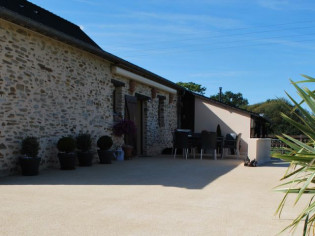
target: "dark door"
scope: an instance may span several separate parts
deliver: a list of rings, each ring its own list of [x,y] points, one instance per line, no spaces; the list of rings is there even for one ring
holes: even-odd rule
[[[189,129],[193,131],[194,131],[194,126],[195,126],[194,122],[195,110],[195,99],[194,95],[193,95],[188,92],[185,93],[185,94],[181,96],[180,113],[179,115],[181,120],[181,124],[179,128],[185,129]]]
[[[138,155],[142,155],[143,153],[143,136],[144,138],[143,131],[143,123],[144,125],[143,118],[143,102],[142,100],[138,100],[137,103],[136,124],[137,128],[137,153]]]
[[[125,119],[128,119],[132,121],[136,124],[136,120],[137,104],[137,98],[132,96],[126,95],[125,96]],[[130,145],[134,147],[134,153],[137,146],[136,139],[137,141],[136,134],[128,134],[130,135],[125,135],[125,144]]]
[[[125,105],[126,103],[125,116],[126,118],[133,121],[135,123],[137,130],[136,134],[132,135],[127,135],[125,136],[125,140],[126,144],[132,145],[134,148],[134,154],[139,155],[139,154],[143,154],[143,102],[142,100],[138,100],[137,97],[126,95],[125,96]]]

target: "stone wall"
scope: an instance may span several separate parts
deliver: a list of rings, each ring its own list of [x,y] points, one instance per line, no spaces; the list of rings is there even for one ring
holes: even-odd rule
[[[95,142],[100,135],[112,135],[112,128],[114,120],[112,99],[114,87],[110,80],[115,79],[126,83],[120,95],[140,93],[151,97],[151,88],[141,84],[136,84],[134,93],[129,91],[129,82],[127,78],[120,78],[111,74],[110,63],[101,58],[63,43],[0,19],[0,133],[0,176],[18,171],[18,159],[21,140],[27,136],[35,136],[39,138],[41,147],[39,156],[43,159],[40,167],[58,166],[56,143],[60,137],[68,135],[76,135],[80,132],[90,132],[93,138],[93,150],[96,151]],[[171,145],[171,130],[176,128],[176,96],[170,105],[167,99],[165,105],[165,126],[160,128],[158,122],[158,97],[146,102],[146,128],[145,147],[147,154],[152,155],[160,153],[162,149]],[[115,146],[124,143],[122,138],[113,137]],[[168,94],[158,91],[162,95],[169,99]],[[120,99],[124,104],[124,98]]]
[[[145,132],[146,133],[144,142],[145,142],[144,154],[149,155],[156,155],[161,153],[162,149],[168,147],[172,147],[172,136],[171,132],[177,127],[177,109],[176,105],[177,103],[177,99],[174,99],[170,104],[169,94],[160,90],[156,90],[156,96],[152,96],[152,92],[150,87],[143,85],[139,83],[135,83],[135,89],[132,93],[129,89],[129,82],[125,88],[124,94],[133,95],[137,93],[144,95],[151,98],[151,100],[145,102],[144,114]],[[164,126],[160,127],[158,118],[159,112],[159,95],[166,97],[165,101],[164,114]],[[124,80],[121,77],[120,80]]]

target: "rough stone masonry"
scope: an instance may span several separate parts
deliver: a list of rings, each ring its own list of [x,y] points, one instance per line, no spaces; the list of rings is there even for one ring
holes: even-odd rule
[[[151,97],[152,88],[143,84],[137,83],[133,92],[129,90],[129,80],[112,74],[110,69],[111,63],[90,53],[3,20],[0,20],[0,166],[0,176],[18,172],[18,160],[21,141],[27,136],[34,136],[39,138],[41,147],[39,155],[42,159],[41,168],[54,167],[58,166],[56,143],[60,137],[68,135],[76,135],[80,132],[87,132],[91,134],[93,139],[93,150],[96,151],[95,141],[102,135],[110,135],[114,138],[114,147],[123,144],[123,139],[112,136],[113,116],[113,92],[115,88],[111,81],[113,79],[126,83],[120,94],[121,107],[124,107],[124,94],[133,95],[137,93]],[[166,97],[162,111],[166,114],[162,116],[164,120],[163,127],[159,126],[159,98],[157,97],[145,102],[145,127],[144,150],[146,155],[154,155],[160,153],[163,148],[171,146],[172,137],[171,132],[177,125],[176,98],[169,100],[169,93],[158,91],[160,95]]]

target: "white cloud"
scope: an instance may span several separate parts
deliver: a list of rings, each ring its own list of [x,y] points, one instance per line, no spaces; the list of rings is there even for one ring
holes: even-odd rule
[[[260,6],[274,10],[280,10],[284,8],[288,7],[289,3],[287,0],[259,0],[258,3]]]
[[[299,0],[301,1],[285,0],[257,0],[257,4],[261,6],[262,7],[267,8],[273,10],[302,10],[313,11],[315,10],[315,6],[314,2],[305,0],[307,1]]]
[[[72,1],[86,4],[96,6],[100,5],[102,4],[94,0],[74,0]]]
[[[166,22],[171,23],[177,25],[189,23],[189,24],[193,23],[197,23],[206,25],[210,25],[214,27],[227,29],[239,27],[244,27],[244,25],[241,21],[230,18],[216,17],[208,15],[192,14],[179,14],[161,13],[161,14],[150,12],[130,12],[124,17],[136,18],[141,19],[154,20],[152,19],[158,20],[161,22]]]
[[[315,50],[314,41],[314,39],[304,39],[296,41],[286,40],[278,39],[280,40],[265,40],[263,41],[272,44],[277,44],[289,47],[295,47],[302,48],[310,50]],[[311,43],[308,43],[309,42]]]
[[[159,38],[164,39],[168,39],[175,35],[185,36],[189,36],[195,38],[198,36],[213,34],[215,34],[214,32],[197,29],[192,26],[188,25],[157,24],[143,23],[129,23],[123,24],[84,24],[87,26],[94,28],[98,30],[90,30],[97,35],[101,35],[105,34],[110,36],[121,35],[123,34],[131,36],[135,36],[141,38],[155,38],[155,39]],[[178,40],[178,38],[175,39]]]
[[[223,70],[219,72],[215,72],[197,73],[188,75],[189,77],[194,78],[209,78],[209,79],[213,78],[217,79],[221,78],[225,78],[228,77],[228,78],[241,76],[245,75],[249,73],[249,71],[225,71]]]

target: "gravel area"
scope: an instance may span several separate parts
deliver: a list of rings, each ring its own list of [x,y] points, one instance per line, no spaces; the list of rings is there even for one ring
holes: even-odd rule
[[[293,199],[289,199],[291,203],[285,209],[280,220],[274,213],[283,195],[272,190],[278,184],[287,166],[283,163],[277,162],[258,167],[244,167],[242,161],[233,159],[215,160],[184,159],[163,156],[159,157],[143,157],[128,161],[115,162],[111,165],[95,164],[91,167],[79,167],[75,170],[67,171],[52,169],[41,171],[39,176],[28,177],[20,176],[9,176],[0,179],[0,235],[43,235],[171,235],[231,235],[236,236],[275,235],[291,222],[298,213],[302,206],[293,207]],[[296,230],[296,235],[301,235],[301,226]]]

